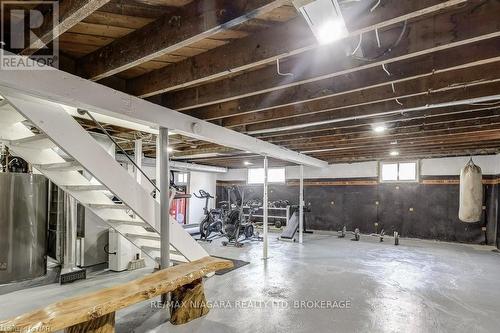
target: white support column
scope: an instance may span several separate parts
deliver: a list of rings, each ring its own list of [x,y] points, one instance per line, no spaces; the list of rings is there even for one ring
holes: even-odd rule
[[[142,167],[142,139],[138,139],[134,140],[134,154],[135,160],[134,162],[140,167]],[[136,180],[139,184],[142,184],[142,174],[136,167],[134,171]]]
[[[168,145],[169,141],[168,136],[168,129],[166,128],[160,127],[159,133],[160,149],[160,153],[157,157],[160,161],[159,165],[160,167],[160,176],[159,180],[160,198],[160,268],[163,269],[170,267],[170,218],[169,213],[170,207],[170,201],[169,199],[170,191],[169,187],[170,183],[170,173]],[[162,300],[165,304],[170,297],[167,293],[162,296]]]
[[[304,214],[303,216],[304,211],[304,184],[303,180],[304,176],[303,165],[300,165],[300,178],[299,183],[300,181],[299,192],[299,244],[303,244],[303,233],[304,225],[303,227],[304,221],[303,222]]]
[[[155,177],[156,185],[159,189],[160,183],[161,174],[160,169],[161,171],[160,162],[160,155],[161,148],[160,139],[160,135],[157,135],[156,140],[156,146],[155,173]],[[156,195],[156,201],[160,202],[160,196],[157,192]]]
[[[170,267],[170,244],[169,237],[170,215],[169,217],[170,203],[170,188],[169,190],[170,180],[169,156],[168,147],[168,128],[160,128],[159,136],[160,138],[160,180],[159,184],[160,194],[160,227],[161,239],[160,244],[161,268],[164,269]]]
[[[266,155],[264,158],[264,173],[263,196],[263,259],[268,259],[268,159]]]

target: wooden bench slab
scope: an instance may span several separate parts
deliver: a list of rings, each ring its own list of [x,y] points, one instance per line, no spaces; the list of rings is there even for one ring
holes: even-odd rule
[[[185,285],[200,281],[203,276],[216,271],[233,267],[233,262],[213,257],[205,257],[198,260],[164,269],[128,283],[105,289],[92,293],[83,295],[52,304],[44,308],[24,314],[9,320],[0,321],[0,332],[51,332],[60,330],[70,327],[65,332],[114,332],[114,312],[131,305],[174,291]]]

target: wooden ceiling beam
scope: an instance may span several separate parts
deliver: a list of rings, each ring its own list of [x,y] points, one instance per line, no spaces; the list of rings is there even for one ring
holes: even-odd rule
[[[447,133],[439,132],[438,134],[426,135],[417,135],[397,136],[397,140],[392,137],[365,139],[343,140],[337,140],[329,142],[324,142],[313,144],[291,145],[286,148],[309,153],[315,151],[326,150],[331,149],[332,151],[339,150],[353,149],[360,146],[367,147],[379,147],[392,148],[396,149],[407,144],[420,144],[432,142],[444,144],[462,142],[471,142],[477,139],[479,141],[492,138],[499,139],[499,132],[500,127],[498,122],[493,126],[488,126],[489,130],[478,126],[459,133],[451,132]]]
[[[389,48],[402,30],[401,24],[396,26],[385,32],[379,31],[383,42],[381,49],[375,54],[367,54],[376,58],[371,61],[363,61],[346,55],[344,49],[337,44],[332,46],[306,52],[281,64],[281,71],[287,73],[293,73],[294,77],[284,77],[277,74],[275,65],[253,71],[228,79],[164,95],[163,102],[166,106],[178,110],[188,110],[185,108],[199,107],[260,94],[269,93],[287,88],[336,77],[371,68],[377,68],[379,74],[385,74],[381,66],[385,63],[390,72],[394,63],[484,40],[500,36],[500,29],[496,15],[500,8],[500,3],[490,1],[478,6],[478,1],[472,1],[465,7],[414,22],[409,23],[403,38],[397,47],[377,58],[385,48]],[[264,107],[269,107],[273,102],[264,102]],[[255,108],[250,105],[248,109],[244,107],[243,111]],[[253,106],[258,106],[259,101],[255,100]],[[316,91],[317,95],[321,98],[321,92]],[[455,62],[451,56],[448,61]],[[277,92],[273,97],[280,96]],[[457,52],[456,57],[461,57]],[[428,68],[424,73],[429,72]]]
[[[396,158],[392,156],[388,156],[386,152],[370,156],[356,156],[338,157],[326,159],[328,163],[334,164],[341,163],[346,163],[361,162],[385,160],[397,161],[400,160],[415,160],[431,158],[454,157],[476,155],[490,155],[498,153],[498,148],[485,147],[478,149],[470,149],[466,151],[459,149],[452,150],[429,151],[414,152],[405,154],[404,157]]]
[[[276,143],[290,147],[305,145],[309,145],[313,146],[320,143],[327,142],[340,142],[344,140],[363,139],[367,139],[374,140],[387,138],[393,140],[406,136],[419,137],[436,134],[445,133],[453,133],[458,132],[463,129],[487,127],[498,124],[500,115],[497,111],[485,114],[485,116],[477,118],[452,119],[446,118],[442,120],[428,121],[424,120],[410,121],[399,126],[387,129],[384,133],[376,133],[369,126],[357,129],[353,129],[349,128],[345,129],[341,129],[330,135]]]
[[[95,11],[110,1],[111,0],[64,0],[59,2],[58,6],[58,22],[54,22],[53,12],[47,13],[44,17],[43,23],[35,32],[38,38],[35,42],[31,44],[20,53],[23,55],[31,55],[44,46],[50,43],[75,25],[83,20]]]
[[[286,0],[255,0],[241,1],[219,0],[215,1],[209,0],[197,0],[183,7],[176,8],[147,25],[97,50],[78,61],[82,76],[94,80],[99,80],[115,74],[179,49],[223,31],[234,27],[248,20],[288,3]]]
[[[358,107],[383,102],[392,102],[394,107],[399,106],[397,102],[407,98],[412,97],[457,89],[461,89],[470,84],[474,85],[480,82],[486,82],[500,79],[500,61],[492,63],[461,69],[454,71],[449,71],[427,76],[413,80],[404,81],[397,84],[391,84],[357,91],[329,98],[273,109],[236,116],[222,119],[222,125],[226,127],[232,127],[296,117],[297,116],[310,115],[329,111],[329,112]]]
[[[425,152],[423,151],[435,152],[451,150],[461,151],[465,154],[468,154],[471,149],[478,150],[486,148],[500,149],[500,139],[494,139],[478,143],[476,142],[468,142],[445,145],[441,144],[417,145],[411,145],[399,147],[384,147],[376,148],[372,147],[351,149],[347,151],[316,153],[311,153],[308,155],[324,160],[328,160],[333,157],[338,156],[350,156],[354,157],[363,156],[370,156],[374,159],[381,154],[385,154],[385,158],[391,158],[389,152],[395,150],[399,152],[398,158],[404,158],[408,155],[415,152]]]
[[[392,115],[405,112],[405,110],[415,110],[416,108],[429,109],[434,105],[453,102],[458,103],[462,100],[464,105],[468,104],[467,100],[481,97],[497,95],[500,90],[500,81],[483,83],[479,82],[475,85],[466,86],[459,89],[452,89],[398,99],[402,105],[399,105],[395,100],[378,102],[368,105],[364,105],[306,115],[298,116],[291,118],[269,121],[245,126],[247,134],[255,131],[270,132],[278,132],[288,126],[300,126],[313,127],[320,126],[321,122],[326,122],[331,125],[335,123],[353,119],[357,117],[370,118],[379,118],[383,116]],[[417,111],[407,112],[405,113],[410,114]]]
[[[317,43],[302,17],[297,18],[274,29],[265,31],[204,53],[173,65],[162,68],[133,79],[129,83],[129,92],[140,97],[145,97],[182,88],[220,78],[286,57],[316,49]],[[451,0],[446,2],[431,0],[419,1],[397,0],[387,0],[393,5],[386,8],[392,8],[382,15],[372,16],[368,10],[362,14],[369,17],[364,22],[366,26],[350,32],[351,37],[368,31],[385,27],[407,19],[417,17],[459,3],[463,3],[463,0]],[[330,51],[336,47],[326,47]]]
[[[339,123],[334,126],[319,128],[313,131],[307,131],[296,133],[288,133],[281,135],[265,137],[258,137],[264,140],[278,144],[289,142],[304,141],[310,140],[313,138],[317,138],[357,132],[373,132],[373,128],[377,125],[384,125],[389,131],[394,129],[422,124],[432,124],[441,122],[445,123],[452,122],[464,119],[475,119],[497,115],[499,111],[500,105],[496,106],[470,106],[466,105],[447,108],[441,108],[416,112],[410,115],[404,114],[400,114],[372,119],[368,119],[352,120]]]
[[[298,104],[310,105],[312,103],[320,103],[326,99],[341,98],[345,95],[380,87],[403,84],[408,81],[415,80],[437,75],[443,75],[447,72],[459,70],[465,68],[493,62],[500,60],[500,37],[495,39],[477,42],[472,44],[436,52],[418,57],[393,63],[387,67],[392,75],[388,76],[381,67],[370,68],[356,72],[292,87],[269,93],[260,94],[226,102],[183,111],[195,117],[206,120],[211,120],[287,107],[294,107]]]

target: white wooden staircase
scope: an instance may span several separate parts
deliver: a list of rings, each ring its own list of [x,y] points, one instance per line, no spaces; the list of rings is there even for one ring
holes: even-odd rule
[[[12,152],[24,159],[53,182],[102,219],[105,223],[132,243],[147,256],[153,259],[159,257],[160,240],[159,227],[159,203],[87,132],[78,123],[61,105],[11,91],[2,90],[1,94],[5,99],[0,107],[0,140],[4,142]],[[182,262],[197,260],[209,254],[171,217],[170,226],[171,259]],[[44,134],[35,134],[26,126],[27,121]],[[94,176],[89,179],[82,174],[82,169]],[[118,204],[112,200],[113,196],[119,198],[122,203]],[[61,156],[71,156],[70,160]],[[58,154],[61,149],[65,154]]]

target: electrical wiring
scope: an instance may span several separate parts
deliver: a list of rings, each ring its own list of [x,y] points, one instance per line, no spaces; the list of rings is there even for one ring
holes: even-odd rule
[[[362,57],[354,56],[352,57],[358,60],[367,61],[369,62],[374,61],[375,61],[383,57],[391,52],[394,48],[398,46],[402,39],[407,29],[407,20],[405,20],[403,24],[403,26],[400,33],[398,37],[392,45],[384,51],[374,57],[369,58],[367,57]]]

